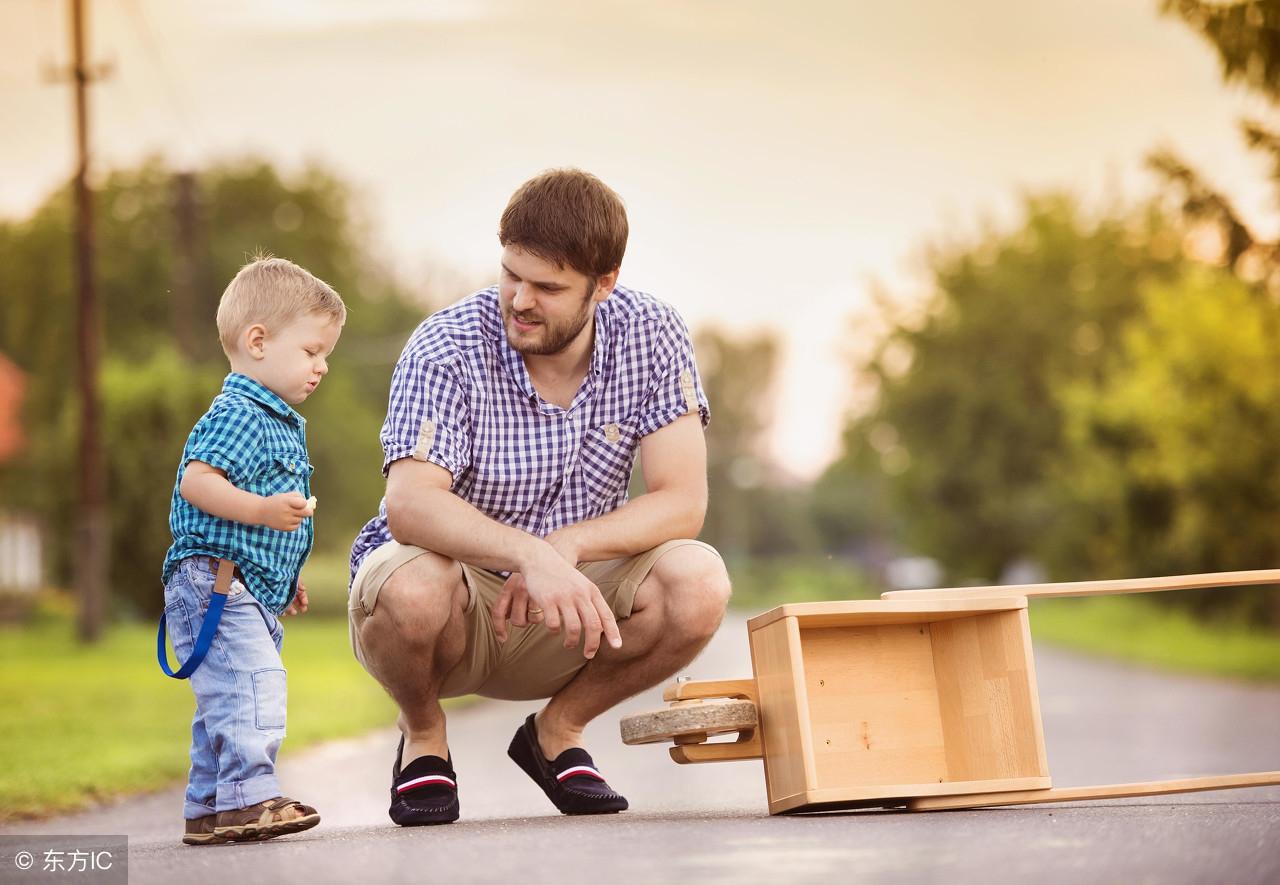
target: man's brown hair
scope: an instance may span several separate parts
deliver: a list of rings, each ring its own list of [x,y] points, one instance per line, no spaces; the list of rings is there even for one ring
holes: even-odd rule
[[[621,198],[598,178],[582,170],[567,168],[545,171],[526,182],[514,193],[501,217],[498,239],[503,246],[515,246],[562,267],[567,266],[593,279],[620,268],[629,232],[625,208]]]

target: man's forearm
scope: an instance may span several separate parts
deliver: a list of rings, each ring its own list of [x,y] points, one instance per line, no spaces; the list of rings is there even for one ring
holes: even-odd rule
[[[388,523],[392,536],[399,542],[421,547],[462,562],[492,570],[522,572],[532,558],[550,551],[545,542],[535,536],[493,520],[449,490],[432,487],[398,500],[388,499]]]
[[[670,540],[696,537],[701,530],[706,510],[706,497],[675,489],[664,489],[650,492],[633,499],[623,506],[602,516],[566,527],[556,533],[567,538],[580,561],[598,561],[635,555]]]

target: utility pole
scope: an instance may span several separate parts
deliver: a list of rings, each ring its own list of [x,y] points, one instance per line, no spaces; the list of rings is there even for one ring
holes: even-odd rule
[[[175,259],[172,296],[174,337],[183,356],[196,361],[207,357],[202,341],[195,333],[195,319],[204,289],[204,282],[198,244],[198,229],[197,180],[193,172],[177,172],[172,181],[174,203]]]
[[[75,215],[75,243],[78,317],[77,336],[78,353],[77,376],[81,411],[79,457],[79,501],[75,539],[75,580],[80,602],[78,630],[81,641],[94,642],[101,636],[105,611],[105,592],[109,566],[108,524],[105,503],[104,461],[101,440],[100,404],[98,377],[101,346],[103,335],[95,288],[93,204],[88,178],[90,160],[87,88],[101,74],[90,70],[86,62],[85,13],[83,0],[70,0],[73,65],[71,76],[74,86],[77,156],[74,183]]]

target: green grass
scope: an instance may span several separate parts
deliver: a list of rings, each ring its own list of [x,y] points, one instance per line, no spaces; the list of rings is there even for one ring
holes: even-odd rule
[[[1239,625],[1200,622],[1183,610],[1167,608],[1139,595],[1071,599],[1032,600],[1030,607],[1032,634],[1037,642],[1044,641],[1084,651],[1179,672],[1261,681],[1280,681],[1280,633]]]
[[[189,685],[163,676],[154,659],[155,625],[114,626],[101,643],[87,648],[76,643],[68,617],[44,615],[27,626],[0,628],[0,821],[73,810],[115,796],[165,787],[185,779],[194,701]],[[287,619],[283,657],[289,672],[289,732],[281,753],[287,755],[322,740],[352,735],[395,722],[395,705],[355,661],[349,649],[346,620],[309,616]]]

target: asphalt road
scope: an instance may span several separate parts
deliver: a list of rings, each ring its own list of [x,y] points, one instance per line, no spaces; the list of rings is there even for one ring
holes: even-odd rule
[[[631,800],[631,812],[598,818],[562,817],[504,754],[507,742],[532,705],[488,701],[453,714],[449,734],[461,788],[462,820],[451,826],[400,830],[385,817],[395,736],[393,729],[327,745],[287,759],[280,768],[286,792],[318,807],[325,821],[307,833],[261,843],[195,849],[180,845],[181,788],[73,816],[1,829],[0,835],[126,833],[130,836],[129,880],[134,883],[351,882],[646,883],[677,878],[689,883],[900,882],[1280,883],[1280,788],[1258,788],[1153,798],[933,813],[876,810],[797,817],[768,816],[761,768],[756,761],[678,767],[660,746],[624,747],[618,737],[617,720],[628,712],[662,706],[656,689],[611,712],[587,730],[587,745],[610,782]],[[1037,647],[1036,658],[1050,767],[1056,786],[1146,780],[1280,768],[1280,689],[1163,675]],[[697,680],[751,675],[744,622],[734,618],[688,672]]]

